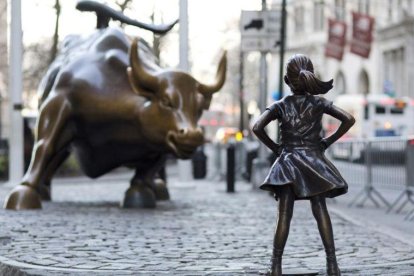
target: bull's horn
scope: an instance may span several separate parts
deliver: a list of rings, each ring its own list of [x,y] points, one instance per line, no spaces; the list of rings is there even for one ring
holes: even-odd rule
[[[138,39],[135,37],[131,45],[129,54],[130,62],[129,77],[133,79],[129,81],[133,82],[130,85],[139,85],[151,91],[157,91],[158,85],[158,79],[154,76],[149,73],[144,69],[138,53]],[[136,87],[133,88],[136,89]]]
[[[209,85],[200,83],[199,90],[204,94],[210,94],[210,95],[216,92],[221,89],[224,84],[226,78],[227,58],[227,51],[224,51],[224,52],[219,63],[219,64],[216,75],[216,83],[212,84]]]

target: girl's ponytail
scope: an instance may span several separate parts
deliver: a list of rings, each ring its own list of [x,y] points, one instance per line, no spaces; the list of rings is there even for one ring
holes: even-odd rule
[[[285,81],[290,87],[294,94],[302,94],[309,93],[313,95],[326,94],[329,90],[333,88],[333,80],[331,80],[326,82],[322,81],[315,76],[312,62],[309,58],[301,54],[297,54],[292,57],[288,61],[286,70]]]
[[[313,72],[309,71],[305,69],[301,69],[299,73],[299,79],[303,89],[304,90],[312,95],[325,94],[331,89],[333,88],[333,78],[329,81],[325,82],[318,79]]]

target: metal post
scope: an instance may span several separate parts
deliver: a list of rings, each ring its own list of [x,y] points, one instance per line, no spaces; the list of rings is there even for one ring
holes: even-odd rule
[[[367,141],[366,148],[366,163],[367,175],[366,182],[365,186],[367,190],[370,190],[372,187],[372,143],[371,141]],[[352,143],[350,146],[351,146],[352,149]]]
[[[259,107],[262,113],[263,112],[267,106],[267,65],[266,58],[267,52],[261,52],[260,63],[260,90]],[[258,158],[262,160],[266,159],[266,152],[267,154],[266,146],[262,143],[261,142],[259,149],[259,153]]]
[[[179,5],[179,37],[179,68],[187,73],[190,69],[188,58],[189,51],[188,38],[188,0],[180,0]],[[182,181],[189,181],[193,178],[191,174],[192,169],[191,168],[191,161],[185,160],[178,160],[178,167],[179,179]]]
[[[281,31],[280,42],[280,60],[279,81],[279,99],[283,98],[283,85],[284,79],[283,81],[284,73],[284,57],[286,42],[286,0],[283,0],[282,3]]]
[[[231,193],[235,192],[235,145],[232,143],[230,143],[227,149],[227,175],[226,173],[227,192]]]
[[[10,66],[9,76],[10,80],[9,99],[9,109],[11,122],[9,136],[9,182],[14,185],[20,182],[23,175],[24,164],[23,143],[23,120],[21,111],[22,109],[22,37],[21,14],[21,0],[14,0],[9,2],[11,10],[10,13],[11,17],[10,30],[10,58],[9,62]]]
[[[255,188],[263,181],[268,169],[268,163],[266,159],[267,151],[266,146],[262,143],[261,143],[258,150],[258,157],[253,161],[252,181]],[[259,109],[263,112],[267,106],[267,60],[266,62],[267,51],[262,51],[260,59],[260,90],[259,105]],[[267,10],[266,0],[262,0],[262,12]]]
[[[240,48],[240,56],[239,73],[240,77],[239,78],[239,102],[240,112],[239,131],[243,132],[242,131],[245,129],[244,116],[245,118],[244,95],[244,88],[243,84],[244,76],[244,56],[242,51]]]
[[[267,60],[266,62],[267,51],[263,51],[261,52],[260,61],[260,90],[259,107],[262,113],[264,111],[267,106]],[[263,161],[265,161],[266,157],[266,153],[267,153],[265,145],[262,142],[259,149],[259,153],[258,158],[262,160]],[[267,9],[266,0],[262,0],[262,11],[266,11]]]
[[[179,66],[181,70],[188,72],[190,69],[188,58],[189,49],[188,42],[188,37],[189,33],[188,28],[188,0],[180,0],[179,5],[180,5],[179,16]]]

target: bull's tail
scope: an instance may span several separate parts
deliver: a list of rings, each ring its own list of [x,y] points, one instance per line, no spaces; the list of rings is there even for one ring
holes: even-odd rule
[[[110,19],[117,20],[121,22],[126,24],[131,25],[151,31],[157,34],[164,34],[171,30],[178,21],[177,20],[169,24],[156,25],[144,23],[134,20],[126,16],[120,12],[113,9],[103,4],[94,1],[90,1],[82,0],[77,3],[76,8],[81,11],[95,12],[97,16],[97,28],[104,28],[108,27],[109,21]]]

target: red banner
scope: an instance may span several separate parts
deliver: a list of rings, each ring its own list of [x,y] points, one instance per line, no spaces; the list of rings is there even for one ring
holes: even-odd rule
[[[325,51],[325,56],[334,58],[340,60],[342,60],[344,49],[346,42],[346,34],[347,26],[345,22],[332,19],[327,20],[329,24],[328,43],[326,44]]]
[[[374,22],[374,18],[368,15],[354,12],[352,13],[353,19],[353,31],[351,45],[351,52],[365,58],[368,58],[370,53],[371,47],[371,43],[373,39],[372,33],[373,33]]]

